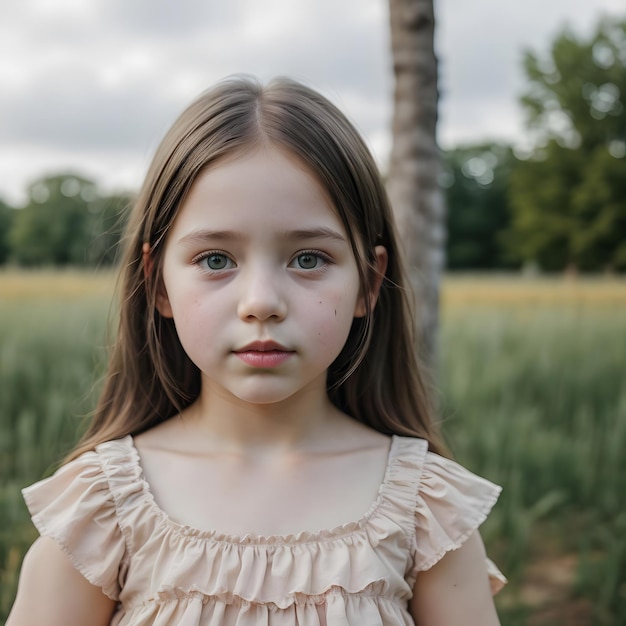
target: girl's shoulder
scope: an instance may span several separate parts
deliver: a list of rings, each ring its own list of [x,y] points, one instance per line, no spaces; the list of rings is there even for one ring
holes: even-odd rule
[[[427,441],[417,438],[394,436],[390,463],[397,478],[398,490],[406,495],[405,508],[413,517],[413,567],[408,579],[414,581],[418,573],[429,569],[451,551],[460,548],[486,519],[501,493],[501,487],[482,477],[471,472],[457,462],[429,451]],[[507,581],[489,560],[487,561],[493,592],[500,589]]]
[[[52,475],[22,490],[27,505],[32,512],[37,508],[37,516],[44,507],[52,506],[72,512],[79,508],[102,505],[108,502],[114,503],[117,499],[116,492],[118,487],[137,481],[140,477],[139,458],[131,436],[127,436],[120,439],[104,442],[63,465]],[[76,507],[68,507],[74,498],[78,501]]]
[[[129,557],[127,525],[124,521],[124,510],[131,510],[133,498],[139,497],[142,489],[137,455],[133,445],[132,438],[128,437],[103,443],[62,466],[55,474],[26,488],[22,492],[34,524],[41,535],[55,539],[70,557],[75,566],[90,582],[102,588],[106,595],[116,600],[119,591],[118,576],[120,565]]]
[[[399,471],[405,474],[408,481],[412,483],[417,501],[426,498],[433,502],[440,501],[447,501],[453,506],[470,507],[482,501],[490,508],[496,501],[501,491],[501,487],[480,476],[476,475],[457,462],[430,451],[426,439],[393,435],[389,463],[397,465]]]
[[[119,439],[104,442],[63,465],[52,475],[22,490],[25,501],[36,525],[40,522],[45,526],[48,519],[60,520],[58,524],[67,524],[76,518],[85,518],[97,511],[102,515],[104,510],[116,524],[123,526],[123,511],[132,505],[133,496],[140,495],[145,489],[138,452],[130,435]]]

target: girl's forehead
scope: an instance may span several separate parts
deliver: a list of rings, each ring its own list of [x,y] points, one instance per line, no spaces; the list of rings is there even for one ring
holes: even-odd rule
[[[179,208],[172,227],[174,231],[187,231],[197,229],[213,229],[246,231],[252,229],[279,228],[303,231],[322,228],[332,229],[339,232],[347,240],[348,236],[340,215],[318,177],[300,158],[283,149],[263,144],[252,149],[228,156],[205,168],[194,182],[187,196]]]

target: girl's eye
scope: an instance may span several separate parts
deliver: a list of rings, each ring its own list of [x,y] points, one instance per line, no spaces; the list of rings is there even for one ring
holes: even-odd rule
[[[320,252],[314,251],[305,251],[307,252],[302,252],[295,257],[291,264],[292,267],[303,270],[317,270],[322,268],[331,262],[330,258],[326,255]]]
[[[321,259],[317,256],[309,253],[301,254],[295,259],[299,268],[304,269],[315,269],[318,263]]]
[[[231,259],[226,255],[219,253],[211,253],[200,258],[196,261],[202,269],[207,269],[213,271],[217,271],[226,269],[230,269],[234,265]]]

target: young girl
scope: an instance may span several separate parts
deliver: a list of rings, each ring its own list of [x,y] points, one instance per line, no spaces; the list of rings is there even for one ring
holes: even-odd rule
[[[444,457],[416,357],[416,341],[390,208],[372,157],[350,122],[324,97],[290,80],[278,80],[264,87],[248,79],[234,79],[207,91],[180,116],[158,149],[130,218],[120,300],[120,325],[102,395],[90,428],[64,466],[53,476],[23,490],[40,535],[25,558],[9,625],[83,625],[356,625],[489,626],[498,623],[491,595],[505,580],[487,559],[477,530],[498,497],[499,488]]]

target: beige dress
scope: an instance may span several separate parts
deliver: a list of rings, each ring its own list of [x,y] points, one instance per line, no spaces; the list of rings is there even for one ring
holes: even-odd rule
[[[417,574],[432,567],[448,551],[458,548],[485,519],[499,494],[501,488],[465,470],[460,465],[427,451],[426,440],[393,436],[386,471],[377,499],[359,520],[328,530],[284,536],[234,536],[196,529],[176,523],[158,507],[143,476],[138,454],[130,437],[104,443],[61,468],[55,475],[24,489],[24,497],[40,534],[56,539],[78,570],[119,604],[111,623],[115,625],[252,626],[338,626],[413,625],[407,606]],[[493,591],[497,591],[506,581],[491,562],[487,562]]]

